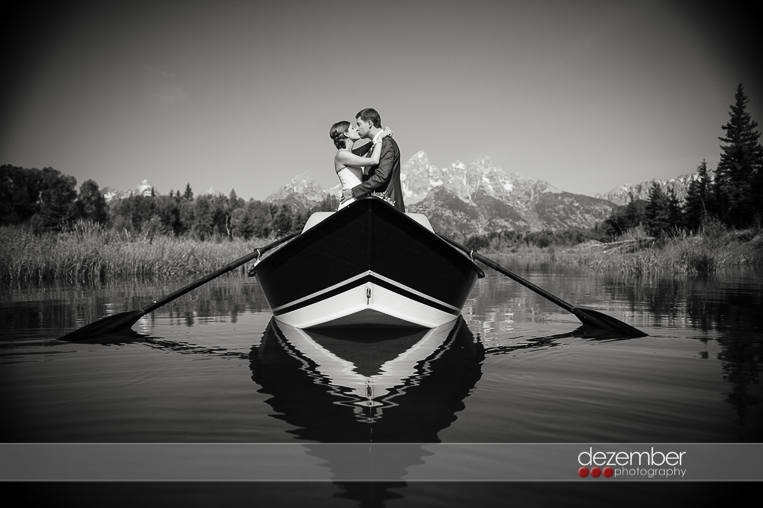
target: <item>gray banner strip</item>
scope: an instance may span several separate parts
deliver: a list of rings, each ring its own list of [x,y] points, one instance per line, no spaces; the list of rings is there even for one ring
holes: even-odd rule
[[[572,481],[601,482],[624,481],[763,481],[763,444],[496,444],[309,444],[299,443],[277,444],[0,444],[0,481]]]

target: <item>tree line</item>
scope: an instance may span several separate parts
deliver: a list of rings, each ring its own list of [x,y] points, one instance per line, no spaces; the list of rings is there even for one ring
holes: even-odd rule
[[[228,238],[243,238],[279,236],[302,230],[310,214],[317,211],[335,211],[338,206],[337,197],[329,196],[316,206],[306,210],[299,207],[238,198],[234,189],[229,195],[194,195],[189,183],[183,192],[170,190],[169,195],[159,195],[152,189],[149,196],[136,195],[107,202],[95,181],[87,180],[76,190],[76,179],[53,168],[29,169],[3,164],[0,168],[0,226],[28,224],[36,231],[62,230],[79,220],[89,220],[117,230],[153,236],[159,234],[193,237],[200,240]],[[650,189],[647,200],[632,198],[592,231],[575,233],[546,231],[531,233],[503,231],[469,238],[470,245],[476,248],[497,242],[515,244],[522,242],[543,247],[618,235],[640,224],[652,235],[661,236],[682,229],[696,230],[711,216],[734,228],[760,226],[763,221],[763,154],[756,123],[746,109],[749,100],[741,83],[737,89],[728,122],[722,126],[726,136],[721,137],[721,157],[714,172],[703,159],[689,185],[685,199],[681,202],[672,189],[665,190],[655,182]]]
[[[652,235],[658,237],[683,229],[696,230],[711,217],[731,228],[760,227],[763,222],[763,148],[759,141],[758,124],[746,110],[749,100],[741,83],[735,93],[735,103],[731,106],[729,121],[721,127],[726,134],[718,139],[722,140],[720,159],[715,171],[710,170],[705,159],[700,164],[688,187],[685,199],[681,202],[670,187],[666,192],[655,181],[650,188],[647,200],[642,200],[631,197],[629,203],[616,209],[603,224],[604,231],[610,235],[620,234],[640,224]]]
[[[722,142],[720,159],[715,171],[710,170],[705,159],[700,163],[688,186],[684,200],[678,198],[673,188],[665,189],[654,181],[645,200],[631,195],[628,203],[615,209],[609,217],[590,230],[525,232],[508,230],[470,236],[466,242],[468,248],[503,250],[520,245],[543,247],[572,245],[590,240],[606,241],[638,226],[643,227],[649,235],[660,238],[684,230],[696,231],[708,220],[718,220],[730,228],[760,227],[763,223],[763,149],[759,141],[758,125],[746,110],[749,100],[741,83],[735,93],[735,103],[731,106],[729,122],[721,126],[726,135],[719,138]]]
[[[134,195],[107,202],[97,183],[88,179],[76,190],[76,179],[53,168],[31,169],[2,164],[0,172],[0,226],[28,225],[38,232],[63,230],[79,220],[91,221],[116,230],[146,235],[152,237],[159,234],[190,237],[201,240],[229,238],[243,238],[280,236],[301,230],[312,212],[320,211],[335,211],[339,205],[336,196],[329,196],[312,208],[304,210],[284,204],[277,204],[251,199],[247,201],[237,196],[234,189],[227,197],[221,194],[195,196],[189,183],[184,192],[171,190],[169,195],[160,195],[152,189],[150,195]]]

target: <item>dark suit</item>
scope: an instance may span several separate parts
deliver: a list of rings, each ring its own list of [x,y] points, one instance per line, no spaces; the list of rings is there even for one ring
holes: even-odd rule
[[[395,202],[395,208],[404,213],[405,211],[402,188],[400,180],[400,153],[398,145],[391,136],[387,136],[382,140],[382,144],[379,165],[370,167],[367,179],[361,184],[352,189],[353,196],[357,198],[373,192],[382,192],[387,197]]]

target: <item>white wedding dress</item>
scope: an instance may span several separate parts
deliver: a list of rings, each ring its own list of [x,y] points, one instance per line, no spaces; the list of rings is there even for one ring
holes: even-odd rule
[[[345,166],[336,172],[340,180],[342,191],[353,188],[362,183],[361,181],[354,172]],[[346,199],[342,196],[338,210],[343,208],[353,202],[355,198]]]

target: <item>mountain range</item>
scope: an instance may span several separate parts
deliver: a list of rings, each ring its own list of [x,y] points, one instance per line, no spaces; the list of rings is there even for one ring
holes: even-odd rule
[[[401,166],[401,180],[407,211],[426,214],[436,231],[447,234],[457,231],[464,235],[483,234],[503,229],[533,231],[544,230],[588,229],[608,218],[617,207],[628,203],[630,199],[648,199],[649,188],[656,182],[665,190],[672,189],[681,201],[685,196],[689,184],[697,175],[688,175],[666,180],[652,180],[632,185],[624,185],[593,197],[563,191],[542,180],[530,178],[519,173],[510,173],[493,164],[489,157],[480,158],[468,164],[457,161],[446,167],[439,168],[431,164],[425,152],[420,150]],[[331,195],[340,196],[340,185],[325,190],[308,171],[298,175],[263,201],[277,204],[285,204],[301,211],[306,211]],[[107,200],[135,195],[150,195],[152,186],[145,179],[136,188],[118,193],[107,187],[102,190]]]
[[[439,168],[431,164],[425,152],[420,150],[401,166],[401,180],[407,211],[426,214],[436,231],[445,233],[456,231],[469,235],[504,229],[539,230],[560,230],[574,228],[590,228],[608,217],[618,205],[606,199],[565,192],[542,180],[534,179],[518,173],[510,173],[493,164],[487,156],[468,164],[457,161],[447,167]],[[324,191],[310,173],[302,173],[264,200],[279,204],[288,204],[304,210],[312,206],[330,194],[339,195],[339,186]]]
[[[118,191],[110,187],[103,187],[100,191],[106,200],[107,203],[114,199],[120,199],[135,196],[150,196],[154,187],[144,178],[138,185],[131,189],[120,191]]]
[[[411,212],[425,213],[436,230],[443,232],[459,231],[465,234],[483,234],[501,229],[524,230],[560,230],[574,228],[589,228],[608,217],[616,207],[606,200],[563,191],[542,180],[530,178],[518,173],[509,173],[494,165],[488,157],[481,158],[467,165],[458,161],[445,168],[437,168],[430,163],[425,152],[421,151],[409,159],[401,168],[401,178],[407,205]]]
[[[658,184],[665,193],[671,188],[680,202],[685,199],[690,183],[698,178],[697,173],[693,174],[685,175],[670,179],[664,180],[657,179],[648,181],[633,185],[623,185],[604,193],[596,194],[597,198],[608,200],[620,206],[625,205],[632,199],[648,200],[649,190],[654,183]]]
[[[107,186],[102,188],[100,192],[104,197],[107,203],[114,199],[120,199],[135,196],[142,196],[147,197],[152,195],[152,192],[156,192],[154,187],[149,183],[147,179],[144,179],[136,186],[130,189],[119,191]],[[216,195],[221,194],[211,186],[208,190],[200,193],[197,195]]]

